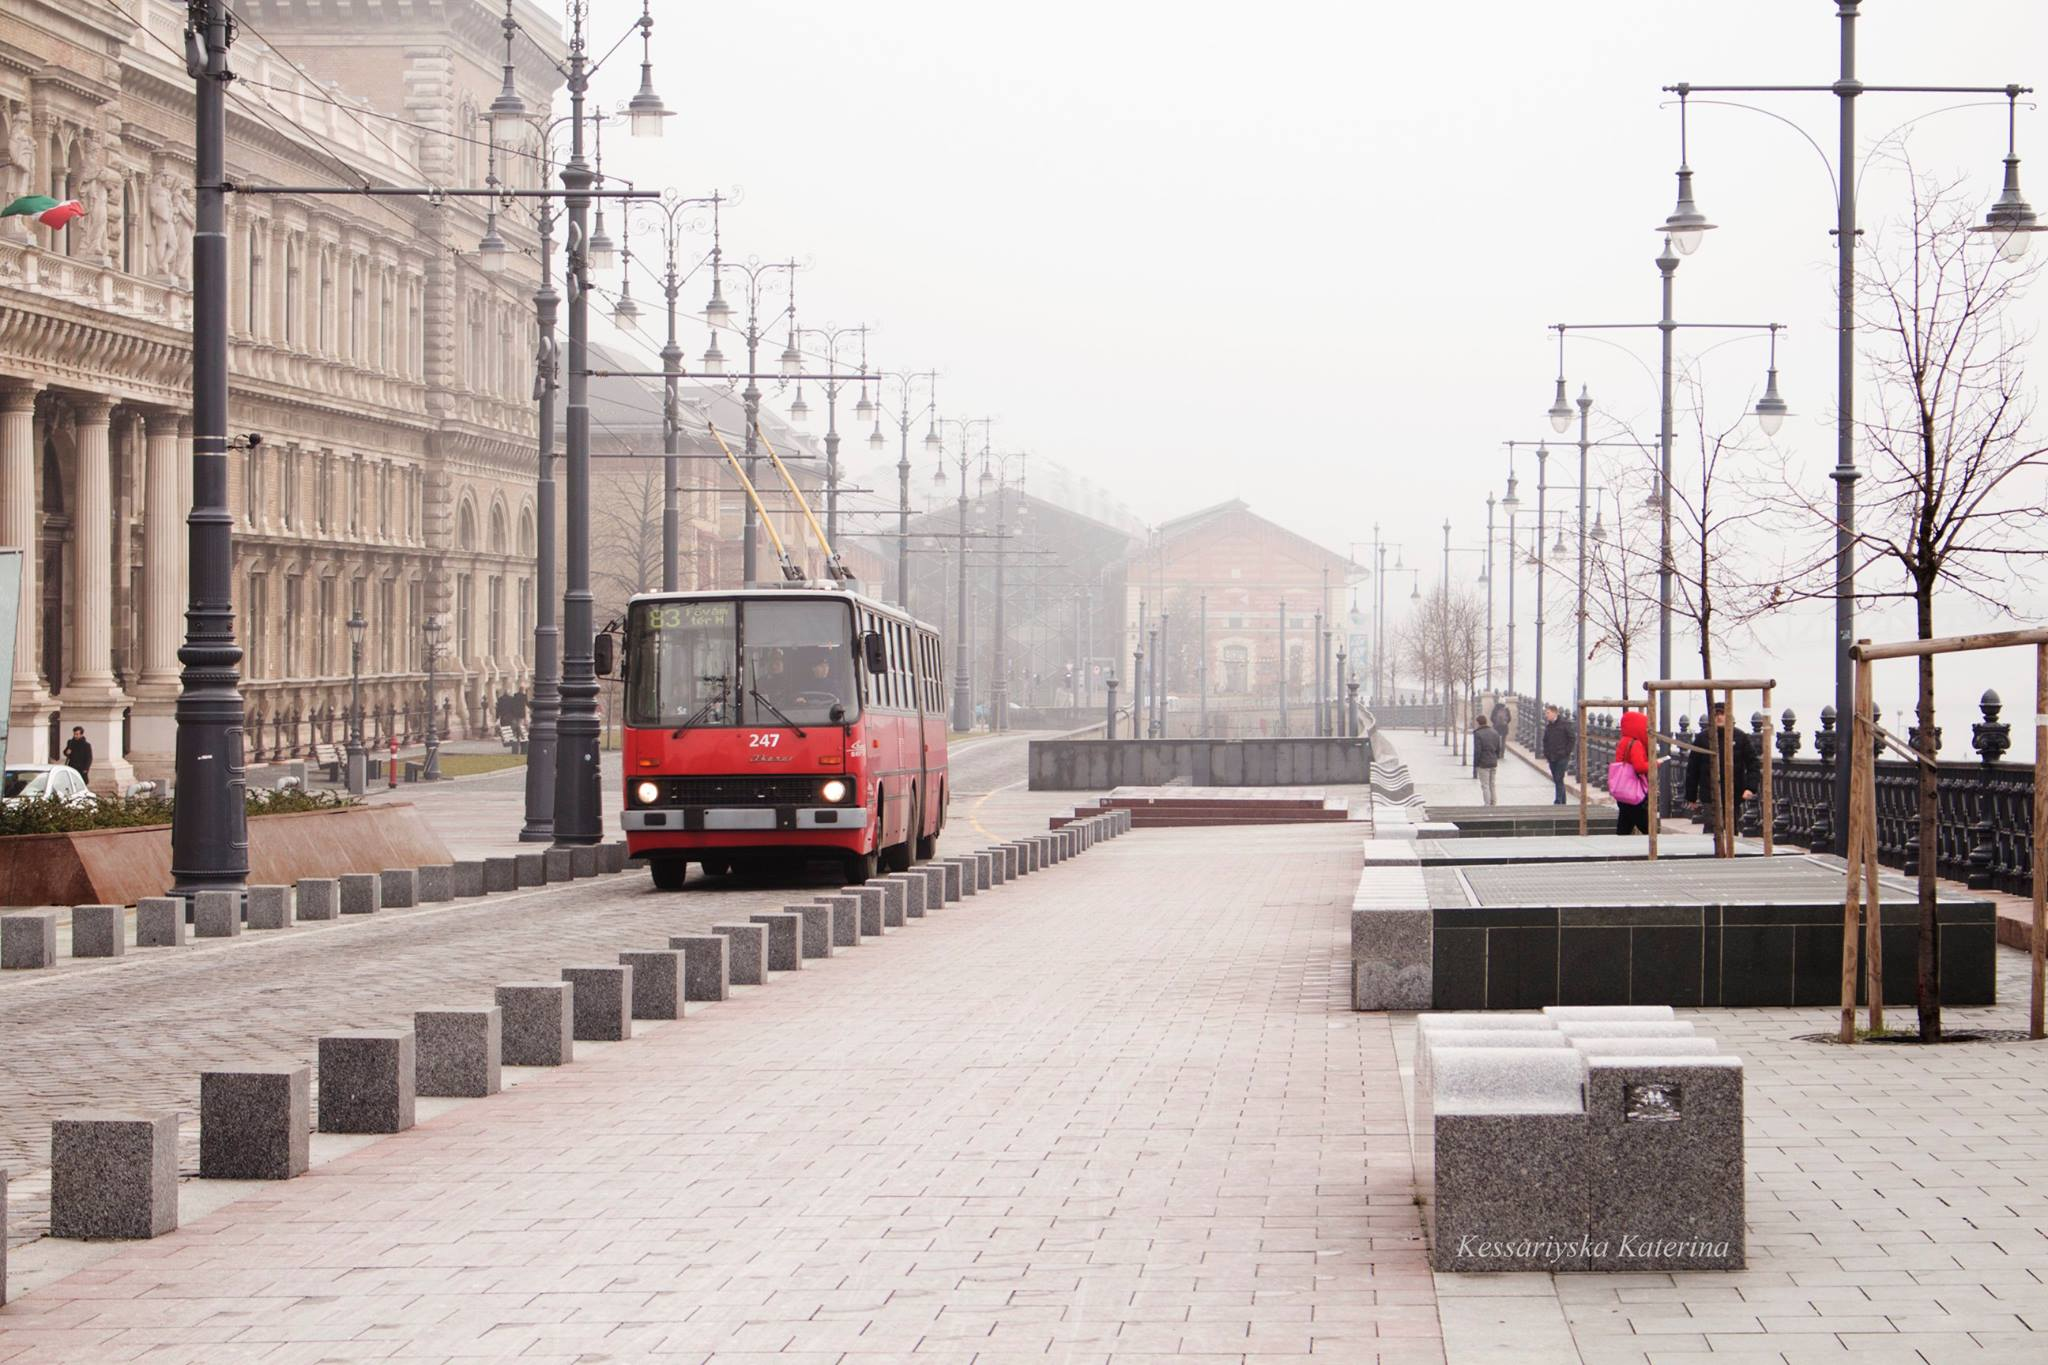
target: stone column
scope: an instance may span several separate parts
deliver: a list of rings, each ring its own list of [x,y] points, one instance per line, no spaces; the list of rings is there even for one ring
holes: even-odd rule
[[[37,538],[35,403],[37,389],[32,383],[14,382],[0,389],[0,546],[21,549],[21,590],[15,621],[6,760],[31,763],[41,758],[51,700],[39,671],[41,598],[38,584],[40,550]]]
[[[95,754],[90,783],[97,792],[116,792],[133,778],[133,771],[121,752],[121,713],[128,703],[112,673],[111,631],[112,507],[110,479],[109,425],[113,399],[89,394],[76,401],[76,513],[73,530],[72,668],[59,699],[64,737],[68,740],[72,726],[82,726]]]
[[[190,476],[182,476],[182,417],[171,410],[151,410],[146,417],[143,530],[142,636],[131,731],[132,762],[141,778],[167,779],[175,763],[175,707],[180,685],[177,652],[182,636],[184,602],[180,592],[184,572],[185,510],[180,490]]]

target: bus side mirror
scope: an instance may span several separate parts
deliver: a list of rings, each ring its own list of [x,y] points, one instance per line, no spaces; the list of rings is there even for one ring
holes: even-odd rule
[[[864,661],[870,674],[879,675],[887,672],[888,665],[885,641],[883,635],[878,632],[869,632],[863,637]]]
[[[614,637],[608,633],[598,633],[593,639],[593,651],[594,673],[599,676],[610,676],[614,667]]]

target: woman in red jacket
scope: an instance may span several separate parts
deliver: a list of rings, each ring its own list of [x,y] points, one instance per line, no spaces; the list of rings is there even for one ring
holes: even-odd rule
[[[1614,761],[1609,770],[1609,789],[1617,803],[1616,835],[1648,832],[1648,785],[1652,766],[1647,741],[1648,734],[1647,717],[1644,712],[1631,709],[1623,713]],[[1634,786],[1637,799],[1632,802],[1623,800],[1629,786]],[[1636,779],[1631,785],[1622,771],[1623,767],[1630,770]]]

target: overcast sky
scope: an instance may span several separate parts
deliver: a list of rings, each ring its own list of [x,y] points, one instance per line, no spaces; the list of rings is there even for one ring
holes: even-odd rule
[[[1085,471],[1152,523],[1231,496],[1341,552],[1381,531],[1435,581],[1446,516],[1458,547],[1484,543],[1485,494],[1505,484],[1507,439],[1543,437],[1557,360],[1549,323],[1654,320],[1659,225],[1672,206],[1679,120],[1659,88],[1668,81],[1826,84],[1836,78],[1836,20],[1829,0],[1602,0],[1261,6],[1061,0],[1005,7],[944,0],[796,1],[779,5],[657,6],[656,84],[678,114],[663,144],[609,143],[608,159],[646,184],[746,190],[725,226],[730,252],[808,258],[799,302],[809,323],[874,323],[877,364],[940,370],[945,414],[996,417],[996,443]],[[1690,143],[1700,206],[1720,227],[1678,273],[1680,319],[1785,322],[1780,382],[1794,413],[1776,443],[1822,492],[1833,451],[1832,182],[1820,156],[1791,127],[1740,109],[1694,107]],[[1867,83],[1966,84],[2048,81],[2048,7],[2037,0],[1951,0],[1941,5],[1869,4],[1860,26],[1861,75]],[[1861,102],[1866,148],[1909,119],[1913,157],[1990,204],[2004,151],[2004,111],[1942,96],[1870,95]],[[1656,431],[1656,336],[1649,331],[1571,343],[1566,377],[1595,397],[1595,436]],[[1808,729],[1828,687],[1826,609],[1736,643],[1722,671],[1770,662]],[[1698,361],[1712,421],[1731,422],[1761,389],[1766,347],[1760,338],[1724,345]],[[1950,708],[1991,679],[2023,710],[2029,670],[2016,658],[1970,664],[1943,688],[1948,753],[1964,755],[1970,710]],[[1836,102],[1821,94],[1754,97],[1833,149]],[[2023,105],[2019,143],[2034,201],[2048,200],[2048,118]],[[1881,163],[1863,174],[1865,231],[1877,231],[1904,206],[1901,177]],[[1570,643],[1548,646],[1546,692],[1569,696]],[[638,75],[621,60],[599,83],[619,99]],[[1910,678],[1880,680],[1880,705],[1905,705]],[[1517,682],[1529,688],[1534,643],[1525,617]],[[1694,334],[1680,346],[1687,358],[1727,335]],[[634,7],[600,0],[598,28]],[[1981,623],[1958,603],[1943,629]],[[1588,690],[1616,685],[1602,662]]]

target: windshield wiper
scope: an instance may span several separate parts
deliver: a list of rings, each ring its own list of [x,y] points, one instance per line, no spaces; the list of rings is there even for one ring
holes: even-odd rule
[[[793,730],[799,738],[806,737],[807,732],[793,721],[778,707],[757,689],[749,687],[748,691],[750,696]]]
[[[718,694],[708,699],[678,726],[672,734],[671,738],[681,738],[686,730],[702,722],[714,708],[721,706],[726,702],[728,694],[726,681],[722,676],[717,678],[704,678],[699,681],[716,682],[722,688]]]

